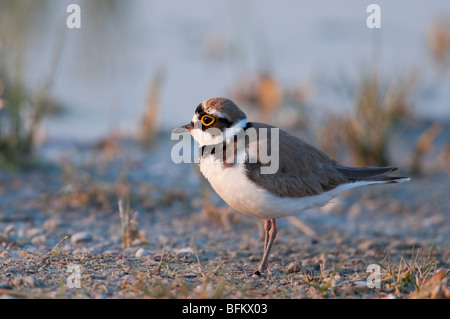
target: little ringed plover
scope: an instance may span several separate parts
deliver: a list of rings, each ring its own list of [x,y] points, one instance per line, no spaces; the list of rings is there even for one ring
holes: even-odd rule
[[[306,209],[327,204],[331,199],[345,191],[356,187],[374,184],[397,183],[409,181],[409,177],[394,177],[386,175],[398,168],[392,167],[348,167],[340,164],[303,140],[275,127],[260,123],[248,122],[245,113],[231,100],[224,98],[212,98],[201,103],[197,108],[191,122],[174,131],[180,133],[188,131],[199,144],[201,149],[200,170],[220,197],[235,210],[264,220],[265,237],[263,258],[255,274],[270,272],[268,258],[277,233],[276,219],[297,214]],[[238,137],[250,131],[255,131],[254,138],[245,138],[244,147],[238,148]],[[275,163],[277,167],[269,173],[264,173],[263,169]],[[263,154],[271,153],[271,162],[264,161]],[[228,160],[230,153],[232,160]]]

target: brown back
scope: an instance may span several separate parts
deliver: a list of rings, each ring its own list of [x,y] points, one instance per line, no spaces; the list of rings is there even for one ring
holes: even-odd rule
[[[293,136],[280,129],[279,132],[279,170],[274,174],[261,174],[261,167],[263,165],[259,159],[257,163],[246,163],[247,177],[252,181],[260,185],[265,189],[281,197],[289,197],[293,198],[317,195],[334,188],[349,181],[347,177],[337,169],[337,163],[319,150],[308,144],[300,138]],[[258,159],[260,158],[259,149],[262,145],[267,145],[270,149],[270,145],[271,134],[269,133],[266,140],[260,138],[258,143],[257,141],[248,146],[250,152],[258,152]],[[260,128],[266,128],[270,130],[273,126],[260,123],[250,123],[250,127],[255,127],[258,133]]]

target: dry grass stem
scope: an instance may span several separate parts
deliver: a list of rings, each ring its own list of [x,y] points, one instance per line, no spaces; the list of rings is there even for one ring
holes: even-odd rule
[[[50,252],[52,255],[55,255],[59,246],[66,240],[70,237],[66,236],[60,240],[53,248]]]

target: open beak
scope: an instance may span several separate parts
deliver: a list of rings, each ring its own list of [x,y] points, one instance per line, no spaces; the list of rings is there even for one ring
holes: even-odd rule
[[[183,133],[190,132],[190,131],[192,128],[192,123],[189,123],[173,130],[173,133],[179,133],[179,134]]]

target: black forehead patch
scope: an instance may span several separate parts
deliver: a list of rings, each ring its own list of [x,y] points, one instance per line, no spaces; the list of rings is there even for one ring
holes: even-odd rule
[[[201,119],[204,115],[208,115],[207,114],[204,110],[202,104],[200,104],[196,109],[195,114],[197,114],[199,119]]]
[[[202,113],[203,112],[204,114],[202,104],[199,104],[195,111],[195,113]]]

